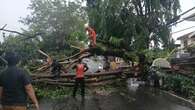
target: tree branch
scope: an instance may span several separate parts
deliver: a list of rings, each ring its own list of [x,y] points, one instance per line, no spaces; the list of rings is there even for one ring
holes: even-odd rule
[[[21,40],[25,40],[36,37],[38,35],[40,35],[40,33],[34,35],[30,35],[24,34],[20,32],[12,30],[5,29],[5,28],[7,25],[8,24],[4,25],[1,29],[0,27],[0,31],[10,32],[11,33],[15,33],[19,35],[26,36],[28,38],[24,38]]]
[[[28,36],[28,35],[21,33],[17,31],[9,30],[2,28],[1,27],[0,31],[4,31],[12,33],[14,33],[24,36]]]

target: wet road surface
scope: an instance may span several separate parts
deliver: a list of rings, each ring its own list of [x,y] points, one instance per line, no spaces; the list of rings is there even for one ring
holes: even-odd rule
[[[129,86],[126,90],[115,91],[105,95],[99,94],[95,92],[95,93],[88,94],[88,96],[86,96],[85,104],[82,104],[80,98],[74,99],[70,97],[64,98],[63,100],[53,101],[49,100],[45,100],[41,101],[41,110],[195,110],[192,105],[184,101],[174,97],[173,96],[156,89],[149,88],[145,87],[138,87],[134,86],[134,87]]]

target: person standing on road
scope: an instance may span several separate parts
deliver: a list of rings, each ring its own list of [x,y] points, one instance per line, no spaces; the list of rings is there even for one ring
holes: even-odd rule
[[[80,86],[82,99],[84,100],[85,94],[85,83],[84,74],[88,69],[87,65],[84,63],[82,63],[81,59],[79,59],[78,64],[72,68],[76,68],[76,75],[74,88],[72,96],[75,98],[76,97],[76,93],[79,86]]]
[[[29,96],[36,108],[36,110],[39,110],[39,105],[33,88],[31,84],[31,79],[27,74],[27,72],[22,69],[21,69],[16,66],[19,61],[18,57],[17,56],[14,52],[7,52],[4,59],[7,61],[7,65],[8,65],[7,69],[3,71],[0,75],[0,100],[2,105],[2,109],[5,110],[25,110],[27,109],[26,104],[27,106],[27,95]]]

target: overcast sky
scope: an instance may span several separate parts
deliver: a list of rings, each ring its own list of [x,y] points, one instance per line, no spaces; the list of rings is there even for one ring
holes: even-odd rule
[[[27,9],[30,3],[30,0],[0,0],[1,4],[0,5],[0,26],[1,28],[4,24],[8,24],[7,25],[6,29],[8,29],[20,31],[20,28],[24,28],[24,25],[23,25],[17,21],[20,20],[23,16],[23,18],[28,14],[30,13],[30,10]],[[195,0],[180,0],[181,6],[181,8],[182,12],[183,12],[195,6]],[[179,24],[175,27],[173,27],[173,32],[184,29],[188,27],[195,26],[195,22],[188,22],[186,21]],[[189,32],[195,31],[195,28],[193,28],[176,34],[173,34],[173,36],[175,39],[179,36],[180,36]],[[2,39],[2,32],[0,32],[0,42]],[[195,13],[195,9],[193,12]],[[190,14],[189,12],[188,16]]]
[[[30,0],[0,0],[0,27],[1,27],[5,24],[7,24],[7,29],[20,30],[21,27],[23,27],[23,25],[17,21],[20,20],[20,17],[24,17],[28,14],[30,10],[27,9],[28,5],[30,4]]]

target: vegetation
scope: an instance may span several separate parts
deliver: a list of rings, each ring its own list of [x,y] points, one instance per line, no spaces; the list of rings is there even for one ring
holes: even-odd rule
[[[55,99],[59,99],[63,98],[67,96],[71,96],[72,94],[73,87],[54,86],[49,86],[42,84],[44,85],[35,85],[35,89],[37,97],[40,99],[44,98]],[[113,83],[108,85],[103,85],[95,87],[86,87],[86,94],[90,94],[92,92],[98,93],[104,95],[106,95],[116,91],[120,91],[121,89],[124,90],[126,89],[126,84],[124,80],[122,80],[118,79],[118,80],[113,81]]]
[[[168,25],[174,22],[175,18],[179,10],[180,5],[178,0],[87,0],[87,6],[88,6],[87,10],[89,18],[90,24],[95,28],[98,33],[98,37],[111,44],[114,44],[120,48],[123,48],[127,50],[137,50],[139,51],[145,49],[149,49],[151,42],[153,42],[155,48],[158,48],[160,43],[162,43],[163,47],[167,48],[171,47],[174,41],[169,37],[170,28]],[[120,46],[117,44],[121,44]]]
[[[39,99],[45,98],[54,99],[60,99],[65,97],[66,96],[71,96],[72,91],[71,91],[72,89],[71,88],[63,87],[56,87],[50,86],[52,87],[48,86],[50,87],[43,87],[39,85],[38,87],[36,84],[35,88],[36,94]]]
[[[88,40],[84,28],[84,24],[89,21],[89,23],[97,32],[97,48],[94,53],[102,55],[110,55],[123,57],[126,61],[130,57],[132,61],[137,59],[137,53],[144,53],[152,61],[153,58],[166,56],[167,52],[165,51],[162,56],[160,52],[174,48],[174,40],[169,36],[170,32],[170,28],[169,25],[176,20],[178,11],[180,7],[179,0],[75,0],[73,3],[68,0],[31,0],[31,4],[29,7],[32,13],[20,21],[29,27],[27,30],[23,30],[23,34],[30,36],[12,35],[5,36],[4,42],[0,44],[0,55],[5,51],[15,51],[19,53],[24,62],[24,65],[29,65],[28,69],[32,70],[31,66],[35,64],[32,60],[41,58],[37,51],[39,48],[45,51],[55,58],[60,58],[65,56],[69,56],[79,51],[80,50],[71,47],[75,46],[84,48]],[[69,90],[65,88],[41,88],[41,86],[36,86],[36,91],[39,97],[52,97],[50,98],[60,97],[69,94]],[[152,41],[154,50],[150,50],[150,45]],[[87,1],[87,6],[83,5],[83,1]],[[163,49],[159,49],[161,44],[163,45]]]
[[[30,42],[34,50],[38,48],[37,47],[51,53],[57,50],[58,54],[60,52],[67,55],[70,55],[75,52],[75,49],[71,48],[71,45],[82,46],[83,48],[85,42],[87,41],[84,28],[84,24],[88,21],[91,26],[95,29],[98,35],[98,43],[102,42],[102,45],[109,48],[111,47],[114,49],[125,50],[126,57],[131,52],[139,52],[142,50],[149,49],[151,42],[153,42],[155,48],[160,48],[159,44],[161,43],[165,49],[168,48],[172,48],[174,41],[170,38],[169,33],[170,29],[168,25],[175,21],[173,18],[177,17],[177,13],[179,10],[180,5],[178,0],[112,0],[87,0],[87,6],[83,5],[83,0],[77,0],[73,2],[66,0],[32,0],[29,8],[32,13],[25,18],[20,21],[29,27],[29,28],[22,33],[29,35],[34,35],[36,36],[24,37],[21,36],[11,37],[17,41],[19,37],[23,40],[25,46],[26,42]],[[14,42],[10,41],[6,40],[8,42]]]
[[[60,0],[50,1],[52,0],[32,0],[31,3],[30,7],[29,7],[32,11],[31,15],[28,16],[21,21],[25,24],[29,26],[29,30],[26,30],[30,33],[37,33],[36,39],[40,42],[39,44],[39,48],[52,51],[56,50],[59,52],[60,50],[64,50],[66,47],[67,51],[71,47],[69,46],[67,41],[71,39],[71,40],[75,40],[75,39],[71,37],[75,37],[79,40],[84,37],[80,36],[80,33],[82,36],[85,31],[84,30],[85,16],[85,12],[84,12],[80,2],[71,2]],[[77,36],[70,36],[75,34],[72,33],[79,33],[75,35]]]
[[[160,76],[161,76],[163,80],[163,84],[162,89],[167,90],[165,91],[169,91],[175,94],[177,94],[181,96],[186,98],[191,99],[194,101],[195,101],[195,88],[194,86],[195,82],[194,78],[195,80],[195,76],[190,77],[179,74],[176,72],[177,73],[165,74],[167,73],[163,74],[165,73],[162,74],[161,72]]]

